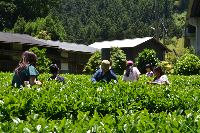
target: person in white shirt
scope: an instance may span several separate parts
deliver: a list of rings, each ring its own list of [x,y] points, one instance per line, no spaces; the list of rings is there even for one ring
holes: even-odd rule
[[[154,68],[153,71],[155,76],[156,76],[152,82],[148,81],[147,80],[147,84],[167,84],[168,85],[172,83],[169,83],[168,79],[166,75],[164,75],[164,73],[161,68],[162,67],[158,66]]]
[[[126,69],[124,72],[122,81],[123,80],[124,81],[137,81],[139,79],[139,75],[141,74],[137,68],[138,67],[134,67],[134,65],[133,61],[129,60],[128,62],[127,60]]]

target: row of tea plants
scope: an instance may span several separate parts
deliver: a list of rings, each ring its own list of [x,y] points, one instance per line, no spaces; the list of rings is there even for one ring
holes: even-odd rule
[[[90,80],[92,75],[83,75],[61,74],[64,78],[65,76],[66,84],[58,83],[54,81],[46,81],[50,74],[43,74],[39,75],[38,80],[45,82],[46,86],[41,87],[36,85],[31,88],[23,88],[19,89],[11,87],[11,84],[13,73],[4,73],[0,72],[0,132],[85,132],[89,133],[96,132],[200,132],[200,106],[199,101],[200,95],[200,76],[198,75],[185,76],[177,75],[167,75],[170,82],[174,85],[149,85],[145,82],[149,80],[153,80],[153,77],[147,78],[142,74],[137,82],[122,82],[122,76],[118,75],[119,81],[116,83],[112,82],[108,84],[100,83],[92,83]]]

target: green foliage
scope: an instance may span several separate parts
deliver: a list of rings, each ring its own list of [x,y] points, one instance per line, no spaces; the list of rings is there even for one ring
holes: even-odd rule
[[[51,40],[51,37],[48,35],[47,35],[46,31],[42,30],[40,31],[42,32],[38,32],[40,33],[36,36],[35,37],[39,39],[50,40]]]
[[[145,68],[146,64],[149,64],[153,67],[158,66],[160,62],[156,56],[156,52],[152,49],[153,50],[148,49],[144,49],[141,53],[139,53],[136,59],[136,60],[135,64],[138,69],[139,69],[140,73],[144,74],[146,73],[146,69]]]
[[[161,65],[162,71],[166,74],[172,74],[174,72],[172,68],[173,68],[172,64],[168,63],[170,62],[164,61],[159,65]]]
[[[17,20],[13,20],[14,15],[13,17],[13,15],[16,9],[17,9],[16,5],[13,4],[13,2],[2,1],[2,0],[0,2],[0,8],[1,6],[0,10],[1,14],[0,15],[0,30],[1,32],[4,28],[11,29],[16,21]]]
[[[28,50],[33,52],[37,55],[37,59],[36,66],[39,73],[49,72],[49,67],[52,62],[50,59],[45,57],[46,55],[46,49],[44,48],[41,50],[40,51],[37,47],[33,47]]]
[[[175,74],[186,75],[191,75],[200,74],[200,59],[196,56],[192,54],[188,54],[188,53],[184,55],[180,57],[180,58],[176,64],[174,70],[175,68]]]
[[[26,23],[23,17],[18,17],[18,19],[14,26],[13,31],[15,33],[19,33],[23,34],[25,29]]]
[[[44,81],[47,85],[41,87],[37,85],[30,88],[22,88],[20,89],[11,87],[13,73],[4,73],[0,72],[0,128],[0,132],[111,132],[115,133],[124,132],[187,132],[199,132],[200,128],[199,97],[200,77],[197,75],[188,76],[180,75],[166,75],[173,84],[172,86],[160,85],[147,85],[147,80],[153,80],[153,76],[148,79],[145,75],[140,75],[138,82],[124,82],[121,80],[123,76],[117,75],[119,80],[116,84],[110,83],[109,84],[95,83],[95,84],[90,81],[92,75],[82,75],[60,74],[64,77],[67,84],[57,83],[55,80],[51,81],[46,81],[51,75],[46,73],[38,75],[38,80],[44,79]]]
[[[0,7],[1,7],[0,11],[1,13],[0,18],[0,22],[2,22],[0,25],[0,30],[1,32],[4,28],[11,29],[13,28],[19,16],[23,17],[25,21],[29,21],[30,20],[34,21],[37,17],[39,17],[43,18],[47,16],[51,7],[55,7],[55,8],[59,6],[59,2],[62,0],[38,0],[2,0],[0,2]]]
[[[75,43],[88,45],[95,42],[99,42],[107,40],[118,40],[127,39],[140,38],[148,36],[155,36],[155,21],[154,23],[155,15],[154,11],[155,9],[155,0],[139,0],[129,1],[121,0],[113,1],[109,0],[105,1],[73,0],[68,1],[66,0],[39,0],[41,1],[33,0],[15,0],[11,1],[2,3],[2,15],[0,15],[0,30],[10,32],[17,20],[19,16],[23,17],[27,23],[26,28],[23,32],[32,36],[36,36],[42,30],[46,30],[53,40],[60,40]],[[158,3],[159,16],[161,17],[165,12],[166,24],[166,28],[168,31],[168,35],[171,37],[177,36],[179,39],[183,34],[184,27],[183,22],[183,17],[187,9],[184,8],[188,6],[188,0],[179,0],[178,5],[176,3],[174,6],[174,0],[159,0]],[[162,38],[162,26],[159,22],[159,37]],[[38,18],[47,20],[51,26],[47,26],[46,22],[42,20],[38,20]],[[54,22],[52,23],[50,18],[46,19],[47,15],[51,15]],[[36,21],[40,21],[37,24]]]
[[[122,75],[124,71],[126,68],[126,61],[127,63],[126,58],[126,53],[125,55],[124,51],[117,47],[111,47],[110,52],[110,59],[112,62],[112,67],[116,68],[115,69],[115,73]]]
[[[174,66],[177,62],[179,58],[180,57],[187,53],[191,54],[195,54],[195,50],[193,46],[190,46],[186,48],[184,46],[184,42],[185,40],[183,36],[181,38],[173,37],[172,39],[166,38],[165,40],[167,48],[171,50],[173,52],[168,52],[165,57],[166,61],[170,63],[168,64],[172,64]],[[178,55],[178,58],[175,54],[173,50],[174,48],[175,50]],[[162,38],[160,41],[161,42],[163,42]]]
[[[85,74],[86,73],[94,74],[99,67],[100,66],[100,62],[102,61],[101,57],[101,53],[98,49],[90,58],[84,70]]]
[[[120,48],[116,47],[112,47],[110,50],[110,60],[112,63],[112,68],[116,69],[115,70],[115,73],[119,74],[123,74],[123,72],[126,66],[126,56],[123,51],[124,50],[120,50]],[[101,60],[102,62],[101,56],[102,56],[100,51],[98,49],[90,58],[84,70],[85,74],[86,73],[94,74],[99,67],[100,65]]]
[[[36,35],[40,34],[41,30],[47,31],[49,36],[51,36],[51,39],[54,40],[59,40],[64,41],[66,38],[66,34],[64,28],[60,23],[59,20],[53,20],[50,15],[45,18],[37,18],[35,22],[30,21],[26,23],[23,17],[19,17],[16,23],[15,22],[15,27],[11,30],[15,33],[23,33],[28,34],[32,36],[38,36]],[[48,38],[49,40],[49,37]]]
[[[154,31],[155,23],[154,21],[155,17],[155,13],[153,12],[155,9],[155,1],[151,0],[144,0],[126,1],[122,0],[112,1],[109,0],[105,1],[92,1],[86,0],[82,1],[78,0],[73,0],[69,1],[63,0],[60,4],[59,9],[51,8],[50,13],[53,19],[57,17],[65,28],[67,36],[67,40],[70,42],[79,43],[88,45],[95,42],[99,42],[107,40],[120,40],[129,38],[131,39],[136,38],[140,38],[148,36],[155,36],[155,29]],[[166,22],[166,27],[170,36],[170,37],[177,36],[179,39],[183,34],[183,27],[174,23],[175,17],[174,19],[173,14],[177,11],[172,9],[174,8],[174,0],[158,0],[159,16],[163,16],[165,12]],[[162,38],[162,26],[159,22],[159,37]]]

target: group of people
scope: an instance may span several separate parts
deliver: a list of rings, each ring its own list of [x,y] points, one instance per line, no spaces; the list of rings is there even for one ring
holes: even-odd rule
[[[36,84],[42,86],[42,82],[36,80],[39,73],[36,68],[36,63],[37,57],[35,53],[31,51],[25,51],[22,55],[21,60],[20,60],[18,65],[15,69],[12,82],[12,86],[19,88],[23,85],[25,88],[27,82],[32,86]],[[110,83],[111,79],[118,81],[118,79],[114,72],[111,70],[111,66],[109,61],[107,60],[103,60],[100,66],[100,69],[96,71],[96,73],[92,76],[91,81],[94,82],[100,82],[98,81]],[[154,80],[152,82],[148,81],[147,80],[147,84],[170,84],[167,77],[162,70],[161,67],[158,66],[152,69],[151,65],[147,63],[146,68],[146,72],[147,70],[146,77],[151,76],[149,77],[155,76]],[[124,72],[122,81],[137,81],[139,78],[140,73],[136,66],[135,68],[134,65],[133,61],[129,60],[126,64],[126,69]],[[59,76],[59,69],[57,65],[58,64],[51,64],[50,67],[50,71],[53,75],[47,80],[56,80],[65,84],[65,80],[64,77]]]
[[[97,82],[102,81],[100,82],[105,82],[109,83],[111,80],[112,79],[118,81],[118,79],[117,77],[111,69],[110,62],[107,60],[103,60],[100,66],[100,69],[96,71],[96,73],[92,76],[91,81],[93,82]],[[170,84],[167,77],[162,70],[160,66],[156,66],[154,69],[150,64],[147,64],[146,67],[146,72],[147,70],[146,76],[149,77],[155,76],[154,80],[152,82],[148,81],[147,80],[147,84]],[[140,71],[136,68],[138,67],[134,67],[134,65],[133,61],[129,60],[126,64],[126,70],[124,72],[122,80],[125,81],[136,81],[139,79]]]
[[[20,88],[21,86],[25,87],[27,83],[32,86],[36,84],[42,86],[42,82],[36,80],[39,73],[36,68],[36,63],[37,57],[35,53],[31,51],[25,51],[22,55],[21,60],[19,62],[18,66],[15,68],[12,82],[12,86],[15,87]],[[52,74],[52,75],[48,80],[56,79],[57,80],[60,82],[64,82],[62,83],[65,84],[65,78],[58,75],[59,71],[57,64],[51,64],[50,67],[50,71]]]

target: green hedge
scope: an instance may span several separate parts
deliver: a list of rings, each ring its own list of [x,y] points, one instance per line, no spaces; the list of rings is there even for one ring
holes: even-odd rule
[[[37,78],[47,83],[47,85],[42,87],[36,86],[29,89],[26,88],[18,89],[10,87],[13,73],[0,73],[0,132],[53,132],[118,132],[195,132],[199,132],[200,120],[199,122],[200,115],[199,110],[200,76],[196,75],[190,76],[168,75],[169,81],[173,83],[173,86],[163,85],[147,85],[145,81],[153,80],[153,77],[147,78],[142,74],[137,82],[122,82],[122,76],[118,75],[119,81],[117,84],[112,82],[108,84],[98,83],[92,83],[90,79],[92,75],[73,75],[67,74],[63,75],[66,80],[66,85],[63,85],[54,81],[46,81],[46,77],[50,77],[50,74],[42,74]]]

